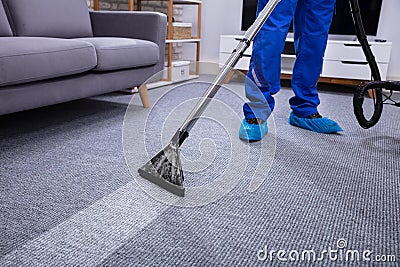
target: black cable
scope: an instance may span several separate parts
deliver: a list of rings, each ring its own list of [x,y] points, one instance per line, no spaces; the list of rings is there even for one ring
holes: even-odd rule
[[[365,95],[368,91],[369,90],[376,90],[374,89],[377,88],[383,88],[388,90],[389,91],[389,95],[388,96],[381,91],[380,95],[385,97],[385,99],[382,99],[382,105],[384,104],[393,105],[399,107],[400,107],[400,102],[396,102],[396,101],[392,99],[393,91],[400,91],[400,82],[396,81],[373,81],[366,83],[362,83],[355,91],[359,94]],[[362,106],[360,107],[356,107],[355,105],[355,109],[357,108],[361,110],[362,112]],[[389,101],[393,103],[383,103],[386,102]],[[375,91],[374,94],[375,95],[378,93]],[[356,104],[362,104],[363,102],[359,103]],[[364,99],[363,97],[362,102]]]
[[[383,106],[382,95],[382,87],[377,87],[373,88],[367,85],[371,84],[369,83],[365,84],[361,84],[356,90],[354,94],[353,101],[354,113],[360,125],[364,128],[369,128],[375,125],[379,120],[382,113]],[[365,33],[363,26],[358,0],[349,0],[350,4],[350,11],[352,16],[357,38],[360,43],[370,68],[372,76],[375,81],[381,81],[380,73],[374,56],[372,52]],[[372,116],[369,120],[364,116],[363,105],[365,95],[369,89],[374,89],[374,111]]]

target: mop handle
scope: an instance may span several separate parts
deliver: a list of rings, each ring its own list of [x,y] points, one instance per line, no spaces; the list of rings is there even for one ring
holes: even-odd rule
[[[282,0],[270,0],[257,17],[255,21],[245,33],[243,38],[227,60],[218,75],[198,102],[190,114],[171,140],[171,143],[179,147],[188,136],[189,131],[191,130],[212,99],[225,81],[229,73],[243,55],[245,51],[250,45],[261,28],[277,5]]]

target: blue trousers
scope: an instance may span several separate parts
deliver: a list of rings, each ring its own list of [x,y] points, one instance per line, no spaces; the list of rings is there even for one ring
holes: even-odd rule
[[[294,30],[294,43],[296,55],[292,76],[292,88],[295,95],[289,99],[290,106],[295,115],[301,117],[307,117],[317,112],[317,107],[320,102],[317,89],[317,84],[322,68],[323,59],[336,0],[282,0],[277,6],[259,32],[253,42],[253,50],[250,65],[245,84],[246,97],[251,101],[243,105],[243,111],[246,118],[257,118],[266,120],[274,109],[275,102],[273,97],[280,89],[281,56],[291,21],[293,20]],[[257,16],[266,4],[269,0],[258,0]]]

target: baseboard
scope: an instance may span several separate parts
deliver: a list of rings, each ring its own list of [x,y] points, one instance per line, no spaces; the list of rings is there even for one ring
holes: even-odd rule
[[[400,81],[400,76],[387,76],[386,80],[396,81]]]

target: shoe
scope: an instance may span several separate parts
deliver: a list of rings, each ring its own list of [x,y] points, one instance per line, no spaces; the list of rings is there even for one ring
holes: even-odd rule
[[[267,122],[265,121],[254,118],[250,119],[245,119],[243,120],[239,130],[239,138],[246,141],[252,142],[256,141],[260,141],[268,132]]]
[[[344,130],[336,123],[336,122],[326,117],[322,117],[319,113],[316,113],[306,118],[303,118],[297,117],[292,111],[289,117],[288,122],[288,123],[294,126],[320,133],[336,133]]]

